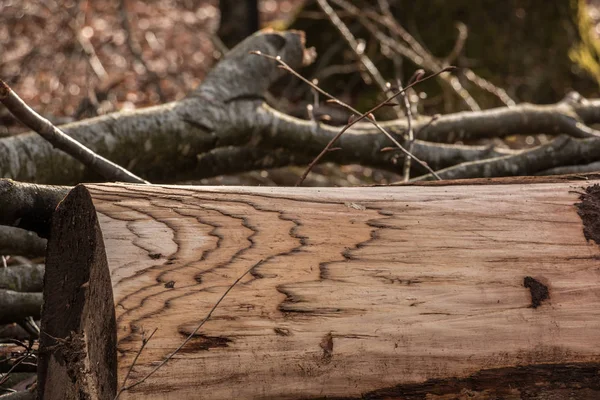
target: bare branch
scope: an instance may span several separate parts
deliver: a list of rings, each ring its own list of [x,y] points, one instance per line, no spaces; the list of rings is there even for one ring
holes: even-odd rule
[[[383,133],[408,157],[412,158],[429,171],[432,175],[438,179],[441,179],[428,165],[411,154],[393,138],[393,136],[383,129],[380,125],[376,123],[372,113],[386,105],[392,100],[405,92],[409,88],[420,82],[433,77],[446,71],[442,70],[435,74],[431,75],[413,83],[405,88],[399,91],[371,109],[349,122],[337,135],[333,137],[327,145],[321,152],[308,166],[295,185],[298,186],[302,183],[310,171],[331,148],[336,141],[351,127],[358,122],[366,118],[370,121]],[[339,100],[335,99],[337,103]]]
[[[310,171],[330,149],[337,140],[351,127],[365,118],[371,123],[382,133],[386,135],[405,155],[412,158],[431,173],[435,176],[435,172],[424,162],[416,158],[411,154],[388,132],[379,124],[375,120],[373,113],[382,107],[388,105],[392,100],[401,95],[410,88],[421,82],[453,69],[453,67],[448,67],[429,76],[416,81],[386,99],[382,102],[366,112],[362,113],[323,90],[312,82],[303,77],[278,56],[272,56],[263,54],[259,51],[252,51],[251,54],[258,55],[276,61],[281,67],[306,83],[313,89],[327,97],[333,102],[342,106],[359,115],[351,121],[335,136],[331,140],[316,158],[309,165],[304,173],[297,182],[297,187],[304,180]]]
[[[27,265],[13,266],[5,268],[0,268],[0,289],[10,290],[20,292],[42,292],[43,288],[43,280],[45,269],[44,265],[39,264],[37,265]]]
[[[507,94],[505,90],[495,85],[491,82],[475,74],[475,72],[468,68],[463,68],[461,71],[466,78],[480,88],[492,94],[502,101],[506,106],[512,107],[516,105],[516,102]]]
[[[326,0],[317,0],[318,4],[349,45],[360,61],[377,84],[384,93],[387,92],[386,81],[372,61],[366,55],[356,39],[347,26],[346,26]]]
[[[72,138],[67,135],[49,121],[38,114],[25,103],[4,81],[0,80],[0,100],[18,120],[36,132],[55,147],[69,154],[85,165],[109,180],[137,183],[149,183],[121,167],[96,154]]]
[[[585,124],[597,123],[600,116],[600,100],[590,100],[580,104],[572,104],[566,101],[562,101],[554,105],[541,105],[523,104],[508,108],[504,107],[476,112],[462,112],[444,115],[439,118],[430,125],[425,133],[421,134],[419,139],[440,142],[452,142],[458,140],[467,140],[500,137],[517,134],[536,134],[540,133],[553,134],[566,134],[577,138],[600,137],[600,133]]]
[[[552,168],[542,171],[538,172],[536,175],[544,176],[549,175],[555,175],[578,174],[582,174],[598,172],[600,171],[600,161],[596,161],[588,164],[578,165],[570,165]]]
[[[466,41],[468,37],[468,29],[466,25],[461,22],[457,22],[455,25],[458,31],[458,35],[452,50],[448,56],[444,59],[443,63],[450,64],[454,63],[454,62],[462,52]]]
[[[393,94],[388,83],[383,77],[380,72],[361,47],[349,28],[346,26],[326,0],[318,0],[319,5],[350,46],[360,61],[381,89],[383,93]],[[408,98],[403,90],[400,77],[398,75],[397,80],[398,89],[402,94],[400,96],[403,102],[408,126],[408,148],[406,154],[412,154],[414,138],[411,121],[412,117]],[[405,181],[409,179],[412,156],[404,159],[404,173]],[[389,6],[386,1],[380,0],[380,6],[389,12]],[[403,116],[399,109],[394,107],[397,116],[400,120]]]
[[[432,55],[411,35],[398,23],[396,19],[376,13],[362,10],[345,0],[331,0],[346,11],[355,16],[382,44],[404,56],[431,73],[441,70],[446,66]],[[469,93],[462,85],[456,76],[451,75],[447,76],[440,76],[441,81],[445,87],[454,91],[469,109],[473,111],[479,111],[481,108]],[[400,37],[407,43],[409,47],[405,46],[397,41],[392,39],[375,26],[375,24],[381,24]]]
[[[0,225],[14,226],[35,232],[40,236],[45,238],[48,237],[52,215],[56,207],[68,192],[69,188],[58,186],[48,186],[17,182],[7,179],[0,179],[0,218]]]
[[[476,161],[463,163],[438,171],[439,175],[446,179],[462,179],[482,177],[493,177],[527,175],[534,175],[539,172],[560,166],[587,163],[598,160],[600,151],[600,140],[595,138],[585,139],[577,139],[564,135],[560,135],[550,143],[511,155]],[[424,175],[414,180],[432,180],[434,176]]]
[[[304,33],[297,31],[289,31],[281,33],[269,32],[258,33],[248,38],[227,53],[225,57],[209,72],[204,82],[191,94],[212,101],[228,102],[238,99],[247,98],[261,99],[274,81],[285,74],[276,65],[265,59],[247,56],[250,52],[254,51],[273,56],[277,55],[290,65],[299,66],[306,65],[312,62],[315,55],[310,50],[304,47]]]
[[[133,361],[125,376],[122,384],[122,388],[117,394],[115,397],[115,400],[119,397],[121,393],[125,390],[126,384],[131,373],[140,355],[143,351],[148,342],[150,341],[158,329],[159,328],[155,328],[152,332],[147,338],[143,338],[142,343],[142,344]]]
[[[43,298],[41,292],[33,293],[19,292],[10,290],[0,289],[0,303],[3,307],[0,307],[0,324],[4,324],[22,320],[30,316],[39,319],[40,317]]]
[[[46,241],[45,239],[41,238],[33,232],[18,228],[9,226],[4,226],[0,225],[0,255],[23,255],[32,257],[45,255]]]
[[[32,392],[27,390],[25,391],[20,391],[7,394],[0,396],[0,400],[35,400],[37,396],[35,392]]]

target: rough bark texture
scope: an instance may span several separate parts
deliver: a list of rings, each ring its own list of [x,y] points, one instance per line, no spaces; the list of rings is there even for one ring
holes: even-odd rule
[[[44,265],[22,265],[20,266],[13,266],[6,268],[0,268],[0,289],[5,289],[22,292],[42,292],[44,271],[45,270]]]
[[[4,396],[0,396],[0,399],[5,400],[34,400],[36,397],[36,392],[34,391],[22,391],[18,392],[15,392]]]
[[[0,225],[0,255],[23,255],[31,257],[41,256],[45,255],[46,244],[46,240],[41,238],[33,232],[14,227]]]
[[[39,115],[24,102],[5,82],[0,79],[0,102],[22,123],[37,133],[47,141],[55,148],[61,150],[75,159],[96,173],[100,174],[107,181],[120,181],[134,183],[149,183],[133,174],[125,169],[96,154],[88,148],[67,135],[48,120]]]
[[[10,323],[24,319],[26,317],[31,316],[35,319],[39,319],[42,305],[42,293],[24,293],[11,290],[0,289],[0,303],[2,306],[0,309],[0,324],[5,324]]]
[[[272,61],[248,52],[255,50],[272,55],[278,55],[293,68],[299,68],[311,58],[304,48],[303,34],[294,30],[282,33],[264,32],[253,35],[235,48],[214,68],[199,87],[183,100],[145,109],[108,115],[62,126],[62,130],[97,153],[155,183],[174,182],[273,166],[305,164],[314,158],[339,131],[339,127],[298,119],[277,111],[265,104],[263,97],[268,88],[285,73]],[[515,151],[487,147],[442,144],[462,140],[470,140],[515,134],[562,133],[572,136],[582,153],[554,160],[554,154],[546,154],[553,162],[551,167],[600,161],[600,153],[592,149],[600,141],[599,134],[587,125],[600,122],[600,100],[566,99],[553,105],[539,106],[525,104],[510,108],[491,109],[478,113],[459,113],[442,116],[432,123],[429,117],[417,118],[413,124],[418,139],[414,147],[414,155],[436,170],[471,161],[515,154]],[[0,139],[0,176],[25,181],[56,184],[72,184],[100,179],[69,156],[54,149],[35,133]],[[336,144],[342,150],[329,153],[324,160],[344,164],[359,164],[402,172],[403,156],[397,152],[382,153],[381,149],[393,144],[370,123],[360,123],[344,134]],[[397,135],[405,134],[407,127],[405,119],[381,123],[385,128]],[[534,165],[527,170],[513,169],[512,175],[540,172],[550,167]],[[507,169],[491,168],[491,172],[500,174]],[[468,170],[463,177],[470,177]]]
[[[48,186],[16,182],[9,179],[0,179],[0,218],[0,224],[16,227],[35,232],[40,236],[46,238],[49,234],[50,222],[54,211],[56,207],[68,191],[68,188],[55,186]]]
[[[52,235],[55,239],[49,243],[49,251],[46,262],[46,273],[44,281],[44,304],[40,340],[40,351],[38,367],[38,391],[40,399],[110,399],[116,391],[116,359],[115,346],[116,334],[112,295],[102,237],[88,191],[78,185],[57,209],[52,225]]]
[[[543,184],[533,178],[496,185],[432,185],[343,189],[176,187],[117,185],[80,185],[61,205],[49,246],[48,261],[65,268],[47,272],[47,288],[42,330],[57,338],[70,338],[85,325],[96,329],[116,317],[116,342],[103,345],[101,354],[86,357],[110,357],[107,369],[117,373],[121,384],[147,334],[157,328],[129,376],[128,385],[141,379],[178,346],[197,327],[224,292],[250,267],[252,272],[240,281],[186,346],[146,381],[123,393],[121,398],[197,398],[200,393],[212,398],[396,398],[400,399],[509,398],[594,398],[600,395],[598,258],[600,250],[595,242],[599,199],[596,181],[560,181]],[[111,276],[96,284],[111,301],[87,315],[81,305],[98,298],[80,287],[88,278],[72,282],[68,259],[77,260],[81,269]],[[47,382],[64,368],[54,362],[41,371],[40,380]],[[64,301],[71,305],[67,314],[80,325],[65,328]],[[72,218],[89,218],[88,222],[71,230]],[[41,344],[46,357],[56,357],[47,342]]]

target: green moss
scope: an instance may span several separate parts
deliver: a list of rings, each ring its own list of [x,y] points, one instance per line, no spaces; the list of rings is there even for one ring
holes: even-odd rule
[[[573,0],[571,1],[577,17],[577,23],[581,40],[578,44],[573,47],[569,53],[570,59],[593,77],[599,86],[600,84],[600,42],[592,32],[593,28],[591,19],[586,9],[587,5],[585,0]]]

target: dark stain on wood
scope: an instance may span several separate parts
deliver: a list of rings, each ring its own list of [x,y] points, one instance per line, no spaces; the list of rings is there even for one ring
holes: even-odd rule
[[[196,334],[184,347],[180,349],[178,353],[192,353],[200,351],[206,351],[212,348],[222,348],[227,347],[233,341],[227,337],[219,336],[209,336],[201,334]],[[187,337],[188,336],[180,332],[183,335]]]
[[[162,254],[160,253],[149,253],[148,256],[152,259],[158,259],[162,257]]]
[[[600,184],[596,184],[586,188],[584,193],[580,195],[581,202],[576,204],[578,210],[577,211],[583,222],[583,232],[587,241],[593,240],[596,244],[600,244]]]
[[[321,342],[320,341],[320,346],[323,350],[323,355],[322,357],[324,361],[328,362],[331,360],[333,352],[333,337],[331,332],[324,336]]]
[[[530,307],[535,308],[539,307],[543,301],[549,299],[549,291],[548,287],[534,278],[526,276],[523,283],[524,287],[529,289],[531,293],[531,303]]]
[[[164,284],[164,287],[169,289],[173,289],[175,285],[175,281],[172,281],[172,280]]]
[[[356,397],[327,397],[328,400],[384,399],[411,400],[442,399],[526,399],[530,400],[555,399],[566,399],[591,400],[600,398],[600,363],[575,363],[573,364],[542,364],[519,367],[512,367],[483,370],[464,378],[456,378],[429,380],[422,383],[400,385],[368,392]]]
[[[275,327],[274,329],[273,329],[276,334],[280,336],[290,336],[291,334],[290,330],[286,328]]]

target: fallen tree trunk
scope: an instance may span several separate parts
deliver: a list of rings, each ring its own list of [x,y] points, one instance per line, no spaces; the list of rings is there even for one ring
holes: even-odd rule
[[[412,399],[475,396],[510,398],[598,398],[600,394],[600,291],[598,267],[600,188],[597,180],[528,180],[491,181],[491,185],[438,183],[419,186],[327,189],[317,188],[167,187],[105,184],[76,186],[57,208],[48,245],[38,387],[44,398],[111,398],[125,386],[120,398],[230,399],[235,398],[393,398]],[[227,294],[208,320],[209,313],[223,295]],[[172,355],[190,334],[192,339]]]

